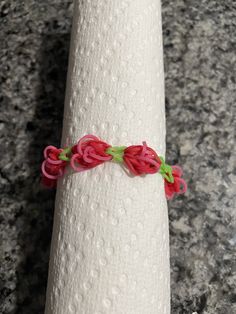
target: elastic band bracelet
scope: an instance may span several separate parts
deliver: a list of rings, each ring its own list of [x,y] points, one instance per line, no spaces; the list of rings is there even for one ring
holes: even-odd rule
[[[108,161],[113,161],[121,164],[125,166],[133,176],[142,176],[148,174],[160,173],[164,180],[165,191],[167,199],[171,199],[176,194],[180,194],[185,193],[187,189],[187,185],[182,176],[182,170],[178,165],[171,166],[165,163],[164,158],[158,155],[152,148],[148,147],[145,140],[142,145],[122,146],[112,146],[101,140],[97,137],[93,135],[86,135],[79,140],[78,143],[71,147],[63,148],[57,148],[53,146],[47,146],[44,150],[44,160],[41,167],[42,173],[42,183],[48,187],[55,187],[57,183],[58,178],[62,177],[65,172],[66,165],[69,165],[74,171],[79,172],[91,169]]]

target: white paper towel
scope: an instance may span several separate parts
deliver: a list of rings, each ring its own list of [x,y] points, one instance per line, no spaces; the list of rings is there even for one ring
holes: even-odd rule
[[[109,162],[91,170],[80,173],[67,172],[63,179],[59,181],[56,200],[46,305],[46,313],[61,314],[166,314],[170,313],[168,223],[166,202],[162,177],[158,174],[132,178],[125,173],[120,165]],[[161,15],[160,0],[112,0],[76,0],[75,5],[64,119],[62,146],[75,144],[84,134],[94,134],[113,146],[142,144],[143,139],[163,157],[165,150],[165,125]]]

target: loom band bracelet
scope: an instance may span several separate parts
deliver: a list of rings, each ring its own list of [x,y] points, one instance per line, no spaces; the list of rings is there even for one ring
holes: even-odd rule
[[[172,198],[174,194],[183,194],[187,189],[187,183],[181,178],[182,174],[182,169],[177,166],[171,166],[165,163],[164,158],[160,156],[151,148],[147,146],[146,142],[143,142],[143,145],[121,146],[112,146],[101,140],[97,137],[92,135],[86,135],[80,139],[76,145],[62,149],[59,149],[53,146],[48,146],[44,151],[45,160],[42,165],[42,172],[43,176],[50,180],[56,180],[63,175],[67,163],[77,172],[82,172],[93,168],[108,161],[112,161],[125,165],[124,169],[130,171],[126,173],[136,176],[141,176],[149,174],[159,173],[164,179],[166,195],[168,199]],[[58,174],[54,175],[55,170]]]

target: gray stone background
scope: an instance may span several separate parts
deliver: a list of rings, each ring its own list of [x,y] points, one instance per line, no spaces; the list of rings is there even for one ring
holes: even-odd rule
[[[236,63],[236,2],[232,0],[163,0],[163,27],[165,70],[167,130],[167,154],[169,162],[183,165],[189,188],[188,193],[169,203],[171,264],[172,314],[185,313],[232,314],[236,313],[236,298],[235,249],[236,240],[234,199],[235,193],[234,185],[236,180],[233,163],[236,87],[235,83]],[[55,191],[43,191],[39,185],[39,169],[42,158],[42,149],[47,143],[59,144],[60,140],[72,12],[72,1],[56,0],[0,0],[0,147],[0,192],[1,198],[0,221],[0,313],[8,314],[12,313],[35,314],[43,314]]]

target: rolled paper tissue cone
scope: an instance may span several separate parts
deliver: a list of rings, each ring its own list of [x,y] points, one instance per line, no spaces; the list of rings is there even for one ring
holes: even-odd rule
[[[45,314],[170,314],[168,217],[163,178],[159,175],[152,175],[132,177],[127,174],[119,163],[108,162],[93,169],[78,173],[68,170],[58,183],[56,199]],[[165,122],[161,8],[159,0],[119,1],[97,0],[83,1],[75,0],[68,75],[63,127],[62,147],[73,145],[85,134],[93,134],[113,146],[142,144],[144,140],[163,157],[165,153]]]

